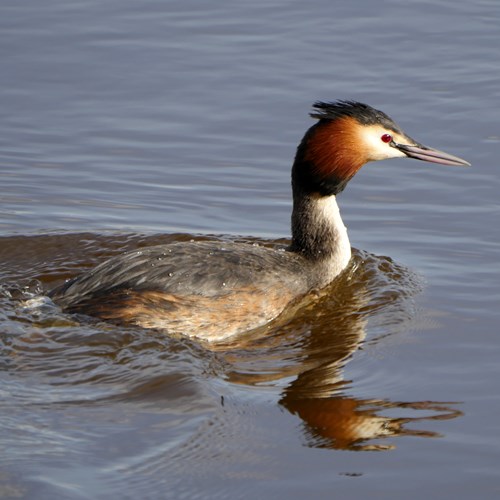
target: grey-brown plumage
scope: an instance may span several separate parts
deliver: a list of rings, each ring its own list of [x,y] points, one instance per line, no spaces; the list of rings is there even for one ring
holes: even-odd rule
[[[67,312],[85,314],[116,322],[164,329],[171,333],[195,336],[214,341],[263,325],[279,315],[287,304],[306,293],[323,279],[305,257],[288,251],[241,243],[203,242],[180,242],[127,253],[108,260],[91,271],[64,284],[50,293],[50,297]]]

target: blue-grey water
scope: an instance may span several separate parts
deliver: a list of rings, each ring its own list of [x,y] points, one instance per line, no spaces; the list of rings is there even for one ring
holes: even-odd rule
[[[498,498],[500,494],[500,330],[500,201],[499,161],[500,151],[500,5],[496,0],[344,2],[332,1],[100,1],[3,1],[0,20],[0,498],[54,499],[137,498]],[[312,301],[268,328],[263,339],[248,338],[214,351],[187,339],[170,338],[161,333],[88,322],[61,313],[42,297],[52,286],[126,249],[184,239],[239,239],[268,244],[288,239],[291,202],[289,172],[296,145],[312,122],[307,115],[314,100],[359,99],[387,112],[416,140],[470,160],[471,168],[452,168],[401,159],[366,165],[338,200],[356,253],[348,273]]]

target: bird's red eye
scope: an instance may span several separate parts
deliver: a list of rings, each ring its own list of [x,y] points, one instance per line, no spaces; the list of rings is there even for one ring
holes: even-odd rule
[[[385,143],[390,143],[393,139],[391,135],[389,134],[384,134],[381,136],[381,140]]]

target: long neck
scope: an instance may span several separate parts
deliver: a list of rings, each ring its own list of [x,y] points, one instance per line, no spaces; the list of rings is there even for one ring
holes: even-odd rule
[[[358,143],[357,132],[359,125],[354,119],[348,117],[333,121],[321,120],[310,128],[306,133],[298,147],[292,171],[293,210],[292,215],[292,241],[291,250],[301,254],[317,266],[324,276],[322,283],[330,281],[346,267],[351,257],[351,249],[346,229],[341,218],[336,198],[359,168],[366,162],[366,158],[352,145]]]
[[[347,266],[351,256],[351,248],[346,228],[341,218],[335,195],[323,196],[316,193],[311,194],[303,191],[295,185],[293,191],[292,234],[292,241],[291,250],[301,254],[309,260],[322,265],[325,282],[329,282]]]

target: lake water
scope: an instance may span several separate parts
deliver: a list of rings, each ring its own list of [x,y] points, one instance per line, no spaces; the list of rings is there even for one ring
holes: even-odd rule
[[[500,183],[498,174],[500,151],[500,5],[496,0],[347,2],[252,1],[27,1],[2,3],[0,21],[0,450],[0,498],[192,498],[499,498],[500,494],[500,315]],[[348,272],[319,296],[268,327],[263,339],[244,339],[215,350],[186,339],[170,338],[158,332],[85,322],[63,314],[42,298],[49,288],[126,249],[186,239],[236,239],[267,244],[288,241],[291,203],[290,168],[296,145],[312,122],[307,115],[314,100],[359,99],[387,112],[416,140],[470,160],[472,168],[443,167],[404,159],[366,165],[338,199],[356,252]]]

